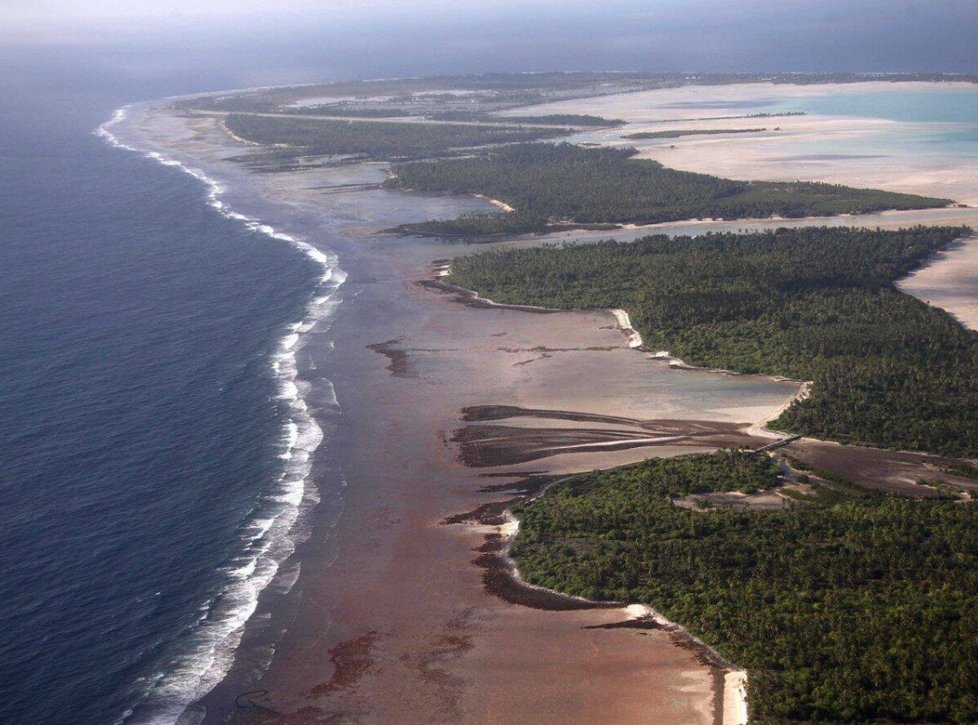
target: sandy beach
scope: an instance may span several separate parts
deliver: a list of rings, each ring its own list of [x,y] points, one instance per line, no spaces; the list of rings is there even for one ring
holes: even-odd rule
[[[313,468],[322,502],[311,510],[291,564],[261,598],[228,676],[187,714],[204,722],[743,723],[742,673],[717,667],[661,629],[621,626],[633,617],[625,607],[571,608],[524,600],[495,591],[488,561],[498,549],[503,522],[488,523],[470,513],[504,505],[563,475],[638,461],[653,455],[676,455],[734,445],[765,445],[759,427],[800,392],[799,383],[678,368],[642,349],[624,311],[547,312],[463,303],[457,294],[431,284],[446,259],[477,250],[435,240],[401,239],[375,234],[392,225],[489,208],[487,200],[409,195],[375,188],[387,172],[379,163],[278,174],[254,174],[227,160],[247,148],[223,132],[216,118],[178,118],[152,108],[135,112],[124,133],[133,146],[160,150],[203,169],[225,186],[225,203],[338,255],[349,276],[334,318],[303,336],[298,364],[313,414],[334,416]],[[763,137],[687,140],[672,150],[643,149],[670,166],[746,178],[831,178],[839,168],[808,175],[808,166],[776,161]],[[973,294],[978,244],[969,239],[905,282],[904,290],[927,297],[975,325]],[[526,112],[594,113],[629,120],[628,133],[651,121],[649,93],[559,103]],[[904,491],[936,458],[871,456],[856,474]],[[846,470],[858,454],[843,446],[802,440],[796,444],[830,470]],[[974,217],[972,209],[867,216],[866,225],[883,218],[896,225]],[[805,117],[765,119],[797,134],[834,133],[826,121]],[[916,171],[886,188],[937,194],[929,179]],[[677,105],[714,88],[665,90]],[[658,225],[665,233],[713,229],[717,223]],[[965,188],[972,177],[949,173],[940,189]],[[630,230],[625,234],[573,234],[573,238],[637,237],[649,230]],[[502,242],[499,247],[567,237],[552,235]],[[882,167],[845,182],[869,184]],[[729,221],[730,229],[785,224],[768,220],[757,225]],[[663,108],[659,114],[685,115],[690,109]],[[731,85],[724,94],[756,92]],[[853,216],[830,223],[859,223]]]

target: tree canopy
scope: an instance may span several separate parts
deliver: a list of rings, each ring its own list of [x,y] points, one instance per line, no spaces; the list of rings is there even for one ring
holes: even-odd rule
[[[630,243],[605,242],[591,245],[513,249],[454,259],[448,281],[499,302],[565,308],[624,308],[649,349],[667,350],[692,365],[785,376],[814,382],[809,398],[797,402],[772,425],[784,430],[837,441],[966,456],[978,456],[978,337],[945,312],[897,290],[893,282],[968,230],[956,227],[880,231],[822,227],[749,234],[710,234],[698,238],[654,236]]]

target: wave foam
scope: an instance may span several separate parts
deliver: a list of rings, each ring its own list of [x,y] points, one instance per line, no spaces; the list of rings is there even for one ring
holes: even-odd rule
[[[337,291],[347,278],[338,265],[338,258],[298,238],[277,230],[260,220],[230,209],[220,198],[226,189],[203,171],[156,151],[144,152],[121,141],[110,129],[128,119],[128,106],[117,111],[94,132],[114,147],[143,154],[165,166],[177,168],[207,185],[206,202],[225,217],[243,223],[249,230],[292,245],[323,268],[318,285],[302,319],[287,326],[270,363],[279,388],[277,397],[288,407],[288,418],[281,435],[282,470],[277,480],[266,492],[255,517],[241,533],[242,552],[222,570],[226,582],[220,591],[201,607],[200,617],[155,674],[136,683],[140,701],[120,716],[119,723],[173,723],[193,718],[186,708],[209,691],[228,673],[246,624],[256,610],[260,593],[275,580],[282,563],[295,551],[299,515],[319,502],[319,494],[309,480],[313,455],[323,440],[323,431],[309,411],[304,396],[310,387],[298,380],[296,354],[303,344],[303,336],[332,314],[339,302]],[[293,585],[298,567],[282,572],[287,590]],[[337,405],[331,384],[326,381],[332,405]]]

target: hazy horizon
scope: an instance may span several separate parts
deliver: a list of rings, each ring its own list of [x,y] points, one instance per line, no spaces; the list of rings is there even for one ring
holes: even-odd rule
[[[290,0],[270,13],[257,1],[194,3],[184,0],[160,4],[53,0],[25,5],[3,0],[0,5],[5,21],[0,36],[1,75],[14,79],[24,63],[60,64],[70,70],[76,58],[98,58],[106,74],[153,82],[163,77],[193,79],[196,69],[207,65],[210,78],[224,74],[223,88],[366,77],[507,71],[596,70],[716,72],[937,72],[978,73],[978,56],[968,50],[978,26],[978,5],[948,0],[935,2],[866,0],[811,2],[751,0],[737,4],[712,0],[642,2],[614,0],[597,8],[583,2],[478,3],[437,0],[310,3],[306,0]]]

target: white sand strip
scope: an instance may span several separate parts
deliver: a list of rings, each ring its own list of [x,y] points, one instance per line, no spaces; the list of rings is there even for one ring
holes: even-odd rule
[[[746,725],[748,721],[748,713],[746,691],[747,671],[732,671],[725,674],[724,682],[723,713],[722,725]]]
[[[637,348],[642,346],[643,342],[641,335],[632,327],[628,313],[622,309],[615,308],[610,310],[615,317],[619,327],[627,339],[629,348]]]
[[[252,146],[259,146],[260,144],[243,138],[233,133],[227,126],[223,118],[219,123],[220,128],[231,138],[235,141],[242,144]]]
[[[484,199],[494,206],[508,213],[516,211],[513,207],[500,200],[491,198],[481,194],[473,194],[477,198]]]
[[[775,420],[793,404],[797,401],[805,400],[810,394],[812,383],[811,381],[800,382],[797,393],[780,406],[767,412],[745,431],[750,435],[773,439],[780,439],[785,437],[785,434],[767,429],[766,424],[770,421]]]

